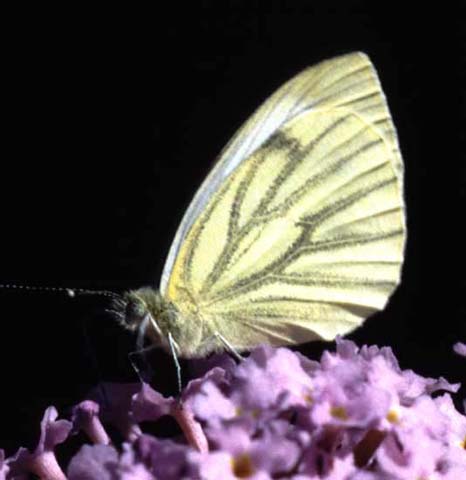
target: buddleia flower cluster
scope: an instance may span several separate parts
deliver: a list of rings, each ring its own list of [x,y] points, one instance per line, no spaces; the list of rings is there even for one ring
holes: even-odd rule
[[[41,436],[34,452],[23,448],[6,460],[0,450],[0,480],[25,479],[29,473],[48,480],[179,480],[289,479],[300,480],[458,480],[466,478],[466,416],[456,410],[450,395],[460,388],[442,379],[424,378],[410,370],[401,370],[390,348],[358,347],[351,341],[337,339],[336,352],[325,351],[318,363],[286,348],[258,347],[238,365],[228,356],[216,357],[216,364],[201,377],[189,382],[179,399],[163,396],[146,384],[105,384],[106,402],[94,395],[75,406],[70,420],[60,419],[54,407],[47,408],[41,424]],[[178,438],[158,438],[141,431],[142,422],[156,422],[166,414],[174,417],[184,434]],[[55,446],[79,431],[84,431],[88,439],[66,466],[59,465],[54,453]],[[125,439],[118,444],[109,435],[108,424]],[[461,354],[466,354],[466,346],[459,344],[454,349]]]

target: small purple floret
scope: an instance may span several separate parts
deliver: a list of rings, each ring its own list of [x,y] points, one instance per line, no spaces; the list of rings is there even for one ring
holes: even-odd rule
[[[10,469],[9,468],[5,461],[5,455],[3,449],[0,449],[0,480],[5,480]]]
[[[45,412],[41,424],[41,432],[38,444],[36,448],[32,454],[27,448],[20,448],[14,456],[8,459],[8,463],[11,470],[6,479],[20,477],[29,473],[33,473],[41,478],[45,478],[49,480],[67,480],[56,459],[54,451],[54,447],[66,440],[72,428],[72,423],[66,420],[57,420],[58,414],[54,406],[50,406]]]
[[[72,413],[72,421],[75,431],[83,430],[94,444],[110,444],[110,439],[99,417],[100,407],[97,403],[91,400],[85,400],[74,407]]]
[[[457,354],[462,356],[466,356],[466,344],[461,342],[458,342],[454,344],[453,349]]]

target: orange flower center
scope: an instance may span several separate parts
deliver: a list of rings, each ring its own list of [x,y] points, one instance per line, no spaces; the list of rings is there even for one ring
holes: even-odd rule
[[[248,478],[254,474],[254,470],[252,462],[250,456],[247,454],[240,454],[232,459],[232,470],[234,475],[238,478]]]
[[[331,408],[330,412],[333,417],[342,420],[348,420],[348,415],[344,407],[339,406],[335,406]]]

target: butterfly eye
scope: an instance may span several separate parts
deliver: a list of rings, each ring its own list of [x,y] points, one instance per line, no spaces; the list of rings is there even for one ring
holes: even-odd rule
[[[135,330],[141,323],[147,315],[147,311],[146,307],[143,302],[137,299],[130,299],[126,305],[125,314],[125,325],[131,330]]]

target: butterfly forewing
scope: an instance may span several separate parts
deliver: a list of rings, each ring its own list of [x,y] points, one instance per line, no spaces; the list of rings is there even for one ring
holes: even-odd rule
[[[195,218],[185,219],[189,226],[172,249],[176,254],[168,273],[165,295],[183,311],[194,311],[210,332],[218,331],[238,349],[249,348],[264,341],[274,344],[299,343],[316,338],[333,338],[356,327],[372,312],[383,307],[399,281],[405,235],[401,180],[402,168],[395,133],[381,89],[372,66],[366,56],[358,53],[325,62],[302,73],[283,87],[264,104],[231,141],[209,179],[223,177],[216,187],[204,184],[196,198],[205,197]]]

